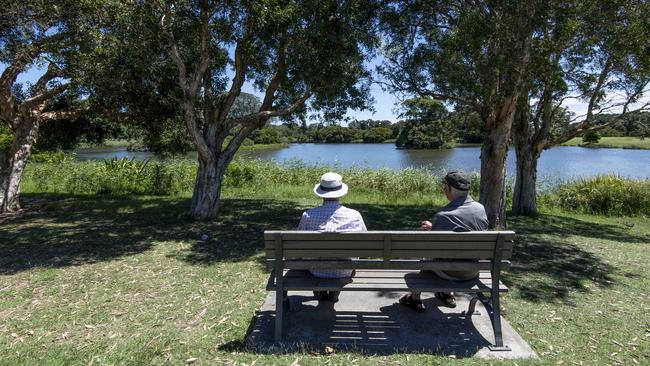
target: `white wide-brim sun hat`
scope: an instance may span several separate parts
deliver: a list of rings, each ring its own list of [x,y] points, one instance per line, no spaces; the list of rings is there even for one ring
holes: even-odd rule
[[[343,196],[348,193],[348,186],[342,182],[342,176],[336,173],[332,172],[328,172],[321,176],[320,183],[315,185],[313,190],[316,195],[322,198],[338,198]]]

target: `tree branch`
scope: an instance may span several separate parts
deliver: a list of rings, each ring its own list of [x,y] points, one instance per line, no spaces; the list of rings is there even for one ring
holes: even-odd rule
[[[221,159],[225,159],[226,161],[230,161],[246,137],[248,137],[253,130],[263,127],[267,120],[272,117],[289,115],[304,105],[307,99],[309,99],[313,93],[309,85],[302,97],[295,102],[290,106],[284,109],[275,111],[265,110],[235,119],[234,121],[242,125],[242,127],[229,143],[223,151]]]
[[[186,70],[185,64],[179,52],[176,40],[173,34],[173,30],[171,29],[172,15],[171,10],[169,6],[165,6],[164,15],[161,17],[160,24],[163,31],[166,35],[168,39],[168,46],[170,49],[170,56],[176,65],[178,69],[179,77],[179,82],[182,89],[184,93],[188,93],[189,89],[187,81]]]
[[[230,162],[230,161],[243,142],[252,132],[256,127],[252,125],[244,125],[237,133],[229,142],[225,149],[223,149],[220,159],[224,162]]]
[[[304,104],[313,94],[312,88],[308,85],[306,90],[304,94],[297,100],[293,104],[286,108],[279,110],[265,110],[250,114],[236,119],[237,122],[243,125],[253,125],[261,127],[264,125],[269,118],[276,117],[285,116],[293,113],[297,110],[304,105]]]
[[[175,38],[171,29],[172,13],[169,6],[165,6],[165,14],[161,17],[160,24],[168,39],[168,45],[170,49],[170,55],[178,69],[179,79],[179,83],[184,95],[183,100],[184,120],[189,133],[192,137],[199,154],[204,160],[209,161],[213,159],[213,155],[198,127],[194,110],[196,98],[201,81],[205,71],[198,70],[193,79],[192,85],[188,85],[187,72],[184,61],[181,56]],[[206,33],[205,24],[202,27],[201,64],[200,68],[207,69],[209,59],[206,54],[208,48],[205,43],[210,40],[205,38]],[[205,0],[201,3],[202,11],[201,16],[203,21],[207,20],[207,10],[204,11]]]
[[[199,65],[189,88],[192,94],[196,95],[210,63],[209,42],[210,44],[209,16],[208,0],[202,0],[200,4],[201,12],[201,35],[200,58]]]
[[[91,110],[89,106],[85,106],[71,111],[54,111],[41,113],[37,116],[41,120],[74,120],[87,113]]]
[[[45,91],[30,98],[25,100],[18,108],[21,113],[26,113],[38,106],[41,111],[45,104],[45,103],[58,95],[62,93],[68,88],[69,84],[62,84],[55,87]]]
[[[250,36],[248,26],[246,26],[246,31],[240,40],[237,41],[234,57],[235,74],[232,83],[231,87],[225,99],[219,109],[219,113],[217,119],[218,123],[223,123],[226,119],[235,100],[239,95],[245,80],[245,72],[247,67],[244,59],[243,50]]]
[[[576,128],[549,142],[545,146],[545,148],[551,147],[565,142],[581,134],[585,134],[589,132],[601,130],[610,126],[621,120],[624,117],[629,114],[640,112],[650,111],[650,100],[634,110],[628,110],[629,106],[633,99],[629,98],[625,104],[622,112],[618,115],[607,122],[590,128],[586,128],[588,125],[587,120],[581,122],[577,124]],[[633,94],[638,96],[638,92]]]
[[[39,78],[35,85],[35,91],[34,96],[23,101],[17,109],[22,113],[26,113],[35,107],[40,105],[41,111],[45,102],[64,92],[68,88],[68,84],[62,84],[48,90],[46,89],[49,82],[57,77],[61,76],[61,70],[57,65],[51,62],[48,66],[46,73]]]
[[[280,47],[278,48],[277,63],[277,67],[276,72],[269,83],[269,85],[266,90],[264,99],[260,107],[259,111],[270,110],[272,106],[274,99],[274,95],[278,88],[280,84],[281,78],[285,77],[285,49],[282,41]]]
[[[597,83],[591,96],[588,104],[586,120],[588,124],[592,120],[593,116],[593,109],[598,100],[600,96],[600,92],[609,74],[611,66],[611,57],[606,60],[606,61],[604,66],[599,76]]]

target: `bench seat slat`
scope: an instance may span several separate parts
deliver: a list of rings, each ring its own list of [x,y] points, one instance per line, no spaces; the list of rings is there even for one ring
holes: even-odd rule
[[[374,279],[392,279],[408,273],[409,277],[413,279],[423,279],[427,280],[432,277],[432,273],[421,273],[420,271],[388,270],[364,270],[362,271],[357,271],[354,277],[361,280],[365,278]],[[285,272],[285,278],[294,278],[313,277],[307,271],[301,270],[292,270]],[[479,274],[479,278],[486,279],[490,279],[491,275],[490,272],[482,271]]]
[[[494,257],[494,250],[451,250],[449,249],[445,250],[429,249],[425,250],[423,249],[417,250],[393,249],[391,255],[393,259],[405,259],[430,258],[453,259],[490,259]],[[511,257],[512,250],[504,250],[501,258],[508,259]]]
[[[283,241],[283,249],[347,249],[351,248],[362,249],[383,249],[383,240],[379,241],[376,240],[372,241],[353,241],[349,240],[327,241],[297,241],[292,240],[288,241]],[[270,250],[274,250],[275,248],[274,242],[270,241],[265,241],[265,249]]]
[[[417,250],[393,249],[391,252],[391,259],[415,259],[430,258],[453,259],[488,259],[493,258],[494,252],[490,250],[438,250],[434,249],[424,250]],[[364,258],[383,258],[383,250],[379,249],[355,249],[285,249],[283,252],[285,259],[290,259],[311,258],[315,259],[332,258],[351,258],[355,257]],[[504,259],[510,258],[512,250],[504,251],[502,255]],[[271,257],[274,251],[268,248],[267,253],[267,257]]]
[[[265,231],[264,236],[265,240],[272,240],[277,232],[282,235],[283,241],[288,240],[307,240],[311,241],[326,240],[334,241],[339,240],[383,240],[385,235],[390,235],[393,240],[398,241],[402,240],[409,241],[496,241],[497,235],[501,235],[505,241],[512,241],[515,237],[515,233],[511,231],[501,231],[465,232],[460,235],[454,232],[426,231],[377,231],[359,232],[337,233],[327,233],[304,231]]]
[[[484,242],[480,241],[455,242],[451,241],[430,242],[426,241],[392,241],[391,246],[393,250],[399,249],[414,250],[424,250],[428,249],[443,250],[494,250],[495,246],[495,241]],[[299,241],[290,240],[282,242],[285,249],[347,249],[351,248],[362,249],[382,249],[384,244],[384,240],[378,241],[355,241],[349,240],[327,241]],[[265,241],[265,249],[270,250],[275,249],[274,241]],[[512,242],[504,242],[504,250],[512,250],[513,245]]]
[[[374,260],[332,261],[289,260],[284,262],[284,268],[289,269],[310,269],[321,268],[344,269],[371,269],[386,270],[393,269],[397,270],[416,269],[425,269],[430,270],[434,269],[447,270],[490,270],[492,265],[489,261],[470,262],[464,261],[426,262],[415,260],[393,260],[386,262],[379,259]],[[510,261],[502,260],[502,269],[508,269],[510,266]],[[268,268],[272,269],[274,261],[270,260],[267,263]]]
[[[489,273],[483,273],[476,279],[470,281],[456,282],[441,279],[434,275],[410,271],[382,271],[382,277],[376,277],[377,272],[367,271],[357,271],[355,277],[348,279],[325,279],[313,277],[308,271],[301,271],[291,270],[285,273],[283,283],[284,289],[289,291],[308,290],[332,290],[355,291],[370,291],[374,290],[391,291],[452,291],[475,292],[491,292],[491,277]],[[500,282],[499,292],[508,292],[507,287]],[[267,285],[267,290],[274,290],[274,285],[272,278]],[[387,273],[393,276],[385,277]]]
[[[321,258],[349,258],[353,257],[368,258],[381,258],[383,254],[383,250],[379,249],[286,249],[282,251],[285,259],[300,258],[312,258],[316,259]],[[269,255],[272,250],[267,250],[267,258]]]
[[[449,241],[437,242],[415,241],[399,241],[393,240],[392,245],[393,250],[405,249],[406,250],[482,250],[486,250],[493,251],[495,248],[495,241],[487,242],[475,242],[471,241],[465,242],[457,242]],[[512,242],[505,242],[503,248],[505,250],[512,250],[513,245]]]

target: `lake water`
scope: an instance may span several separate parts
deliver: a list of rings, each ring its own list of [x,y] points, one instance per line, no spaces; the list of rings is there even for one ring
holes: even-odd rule
[[[426,167],[436,171],[459,169],[470,171],[480,169],[480,147],[465,147],[443,150],[397,150],[393,144],[292,144],[285,148],[241,152],[240,156],[246,158],[258,158],[266,160],[274,160],[281,163],[298,160],[311,165],[328,165],[338,167],[358,166],[376,168],[387,167],[393,169],[399,169],[407,167]],[[592,176],[600,174],[614,173],[633,178],[650,178],[650,150],[613,149],[558,146],[543,152],[538,165],[538,177],[550,177],[565,179]],[[120,147],[79,149],[76,151],[78,159],[83,160],[113,158],[124,158],[149,159],[154,158],[153,154],[146,152],[129,152]],[[515,171],[515,153],[511,149],[507,161],[508,175]]]

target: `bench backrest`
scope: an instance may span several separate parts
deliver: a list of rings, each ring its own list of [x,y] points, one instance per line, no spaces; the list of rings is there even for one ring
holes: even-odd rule
[[[309,231],[264,231],[267,264],[273,268],[279,259],[284,269],[329,268],[368,269],[455,269],[459,270],[474,269],[493,269],[494,259],[507,266],[511,257],[515,233],[511,231],[474,232],[380,231],[345,233],[324,233]],[[438,262],[425,262],[420,259],[445,259]],[[345,258],[356,258],[351,260]]]

